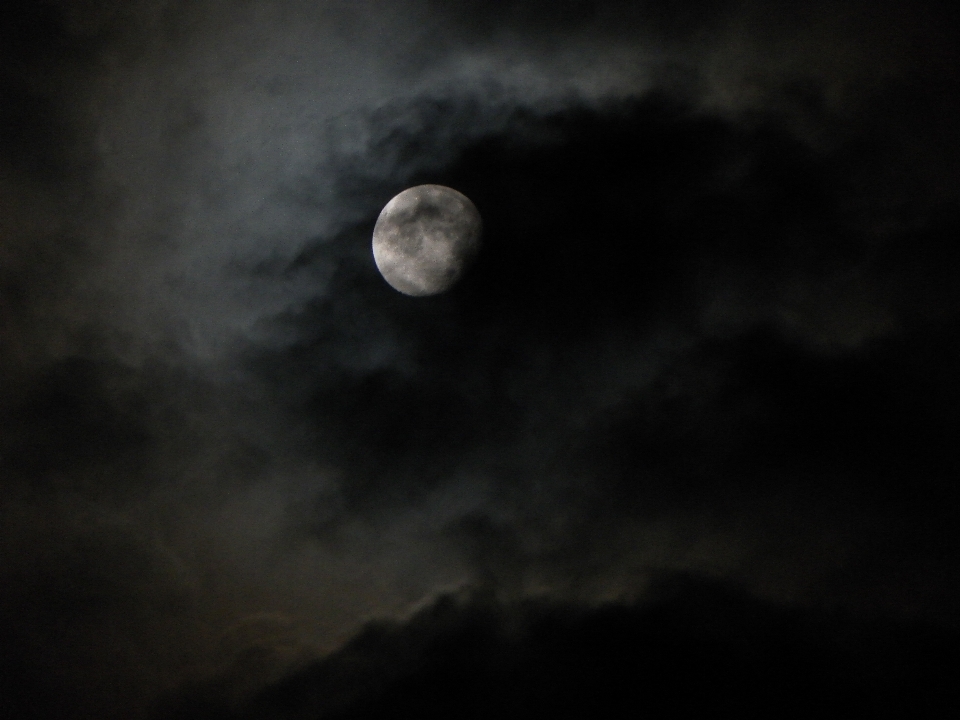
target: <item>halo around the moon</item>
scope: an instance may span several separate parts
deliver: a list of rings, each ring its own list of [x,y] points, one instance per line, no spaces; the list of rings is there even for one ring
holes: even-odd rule
[[[412,296],[426,296],[443,292],[456,283],[479,250],[483,224],[478,210],[466,196],[446,186],[426,184],[408,188],[391,199],[380,213],[373,232],[373,254],[377,267],[387,283],[400,292]]]

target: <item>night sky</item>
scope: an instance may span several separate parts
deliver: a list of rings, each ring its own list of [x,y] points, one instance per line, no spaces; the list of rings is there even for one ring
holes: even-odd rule
[[[960,19],[947,2],[487,0],[15,0],[0,8],[0,717],[73,720],[662,717],[725,712],[772,717],[941,717],[942,695],[959,705],[953,664],[960,664],[960,153]],[[370,239],[379,211],[400,190],[422,183],[449,185],[471,198],[484,220],[483,249],[451,291],[420,299],[393,291],[374,266]]]

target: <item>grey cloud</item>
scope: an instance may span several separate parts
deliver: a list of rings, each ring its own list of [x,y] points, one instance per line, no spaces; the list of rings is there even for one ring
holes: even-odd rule
[[[892,23],[874,22],[866,34],[856,13],[847,39],[841,26],[794,9],[800,20],[790,24],[768,21],[762,12],[709,3],[691,10],[665,35],[662,25],[674,16],[655,4],[638,8],[575,3],[554,22],[542,7],[508,3],[494,11],[470,6],[456,11],[426,3],[405,4],[251,3],[224,15],[222,4],[140,3],[129,8],[71,7],[67,27],[93,45],[96,61],[80,80],[79,121],[94,133],[88,151],[95,164],[91,202],[97,207],[76,231],[94,249],[76,305],[96,307],[91,318],[134,362],[172,345],[210,361],[224,361],[247,341],[268,342],[270,319],[322,295],[340,259],[319,247],[352,226],[366,221],[386,198],[382,188],[396,189],[414,174],[442,166],[458,149],[480,136],[503,131],[517,109],[546,115],[573,104],[595,106],[607,99],[641,95],[677,66],[691,67],[705,109],[725,108],[738,115],[774,103],[781,83],[806,82],[843,110],[853,87],[875,86],[902,71],[903,54],[885,47],[883,64],[874,62],[884,32],[894,32]],[[250,274],[248,269],[292,260],[314,247],[314,274],[277,277]],[[430,137],[414,155],[399,157],[390,140],[402,136]],[[846,43],[847,64],[825,63],[811,36],[830,48]],[[440,117],[426,123],[415,106],[437,101]],[[369,184],[356,193],[345,187],[358,166]],[[758,95],[722,98],[718,93],[755,86]]]

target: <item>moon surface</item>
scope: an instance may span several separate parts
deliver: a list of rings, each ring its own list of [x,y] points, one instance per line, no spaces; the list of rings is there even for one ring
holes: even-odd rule
[[[400,292],[412,296],[427,296],[443,292],[454,285],[479,251],[482,228],[481,216],[475,205],[463,194],[447,186],[426,184],[408,188],[391,199],[380,213],[373,232],[373,252],[376,265],[387,283]]]

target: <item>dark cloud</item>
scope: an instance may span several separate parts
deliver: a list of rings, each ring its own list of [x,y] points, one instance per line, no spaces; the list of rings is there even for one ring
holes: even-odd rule
[[[492,680],[487,661],[461,655],[471,616],[484,628],[473,647],[491,661],[513,652],[546,662],[550,638],[571,637],[553,677],[574,677],[574,654],[616,642],[617,630],[657,648],[664,665],[609,663],[609,673],[689,674],[716,660],[799,693],[790,670],[832,655],[845,631],[855,647],[925,647],[923,622],[956,627],[958,545],[955,520],[957,295],[956,22],[943,6],[886,4],[533,2],[19,2],[0,17],[0,631],[0,688],[11,713],[138,718],[162,695],[176,707],[183,687],[203,687],[210,714],[241,706],[292,670],[341,647],[372,618],[403,618],[452,589],[481,586],[507,606],[539,599],[528,613],[475,604],[450,615],[449,655],[423,640],[441,610],[367,637],[282,690],[307,713],[327,674],[363,685],[370,671],[355,653],[414,653],[416,669],[361,707],[344,695],[345,717],[376,713],[383,697],[410,704],[447,659]],[[472,199],[484,217],[485,247],[475,266],[449,294],[415,300],[394,293],[375,272],[368,243],[379,208],[404,187],[425,182],[452,185]],[[857,698],[910,673],[890,665],[868,680],[854,677],[866,657],[852,652],[843,669],[802,677]],[[737,584],[742,594],[690,589],[643,606],[656,577],[677,572]],[[516,667],[500,677],[531,704],[551,684]],[[711,611],[764,616],[740,646]],[[875,633],[858,624],[869,615],[895,618]],[[731,673],[717,679],[735,683],[729,701],[749,692]],[[793,604],[793,624],[769,602]],[[688,621],[704,631],[693,640],[680,629]],[[612,601],[622,610],[583,610]]]
[[[445,598],[419,613],[406,626],[371,626],[335,655],[270,687],[247,706],[234,712],[212,700],[204,687],[176,709],[175,717],[300,718],[445,717],[452,713],[473,717],[525,717],[536,711],[570,718],[599,713],[641,711],[649,717],[670,717],[689,712],[775,713],[787,717],[834,716],[867,717],[893,711],[932,717],[951,693],[948,663],[956,660],[957,638],[932,627],[896,622],[852,622],[842,616],[759,602],[732,587],[679,577],[661,581],[643,605],[612,605],[591,609],[533,602],[505,607],[485,598]]]

